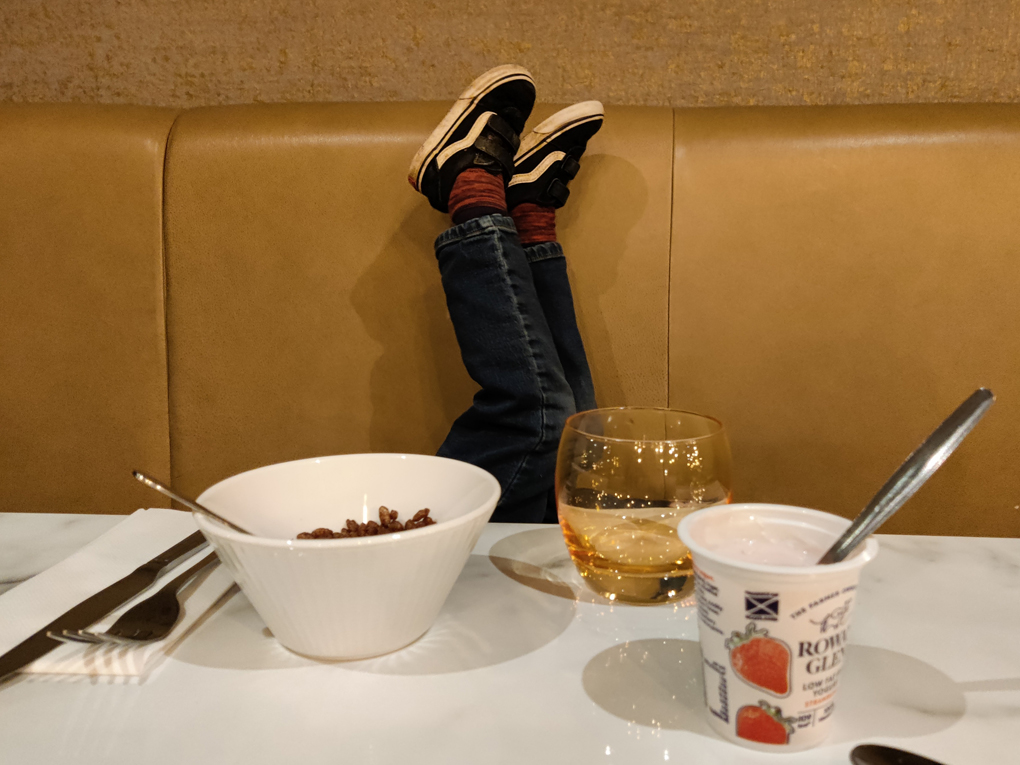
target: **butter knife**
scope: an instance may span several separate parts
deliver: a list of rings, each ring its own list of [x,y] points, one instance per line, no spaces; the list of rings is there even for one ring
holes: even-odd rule
[[[60,634],[65,630],[82,630],[92,625],[149,587],[162,575],[208,545],[207,541],[201,532],[195,532],[141,566],[130,574],[83,601],[69,610],[0,657],[0,683],[25,666],[63,643],[48,636],[48,633]]]

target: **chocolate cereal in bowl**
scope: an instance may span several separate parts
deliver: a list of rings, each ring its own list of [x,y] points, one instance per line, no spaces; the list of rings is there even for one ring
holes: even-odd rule
[[[351,454],[301,460],[267,466],[236,475],[211,486],[197,500],[254,535],[240,534],[213,520],[196,514],[196,522],[274,636],[288,649],[310,657],[335,660],[364,658],[394,651],[416,640],[431,627],[500,497],[500,486],[491,474],[467,463],[433,456],[404,454]]]

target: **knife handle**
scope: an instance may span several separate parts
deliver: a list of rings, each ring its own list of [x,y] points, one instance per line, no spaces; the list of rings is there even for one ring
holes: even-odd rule
[[[137,569],[136,573],[152,574],[156,579],[166,570],[175,566],[180,562],[207,546],[208,542],[199,530],[147,562]]]

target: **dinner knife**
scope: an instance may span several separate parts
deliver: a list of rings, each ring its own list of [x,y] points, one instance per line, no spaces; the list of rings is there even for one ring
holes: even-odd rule
[[[63,644],[46,633],[59,634],[65,630],[80,630],[89,627],[149,587],[162,575],[208,545],[207,541],[201,532],[195,532],[147,562],[128,575],[73,607],[0,657],[0,683],[25,666]]]

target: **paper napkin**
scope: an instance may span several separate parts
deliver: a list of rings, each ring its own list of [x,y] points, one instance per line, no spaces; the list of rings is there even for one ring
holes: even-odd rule
[[[0,595],[0,653],[6,652],[73,606],[130,573],[136,568],[197,530],[191,513],[158,508],[137,511],[91,543],[54,566]],[[147,675],[187,633],[195,623],[231,590],[234,581],[222,565],[218,564],[203,571],[181,591],[182,617],[172,632],[164,639],[131,647],[64,644],[24,668],[24,673],[135,677]],[[147,590],[89,629],[99,633],[111,625],[121,614],[211,552],[208,546],[185,561]]]

